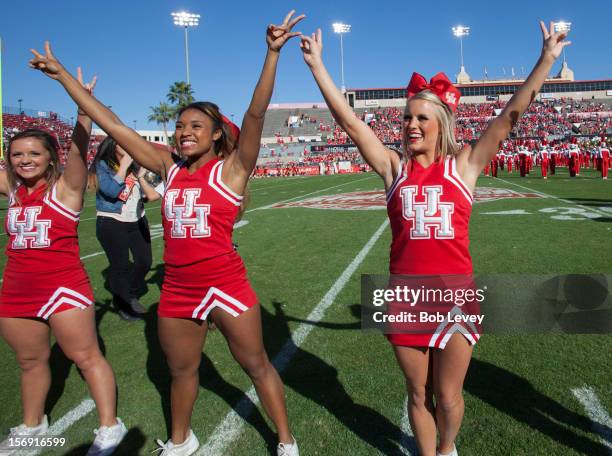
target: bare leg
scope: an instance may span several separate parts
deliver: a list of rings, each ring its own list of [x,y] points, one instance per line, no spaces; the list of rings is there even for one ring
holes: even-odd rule
[[[51,382],[51,375],[48,363],[50,353],[49,340],[49,326],[44,322],[36,319],[18,318],[0,318],[0,334],[15,353],[17,361],[21,370],[21,398],[23,410],[23,423],[29,427],[35,427],[41,423],[44,413],[44,406]]]
[[[158,322],[158,331],[160,342],[166,356],[171,375],[171,408],[172,426],[171,439],[174,444],[181,444],[186,440],[191,424],[191,418],[195,401],[198,395],[199,387],[199,378],[198,371],[201,359],[203,347],[207,331],[207,323],[188,319],[159,317]]]
[[[394,351],[398,362],[405,376],[408,395],[408,415],[419,451],[420,456],[435,456],[436,448],[436,428],[435,415],[432,397],[430,359],[430,350],[426,347],[393,346]]]
[[[259,305],[256,305],[236,318],[221,309],[217,308],[212,311],[212,318],[225,337],[231,352],[233,356],[251,379],[264,408],[277,429],[279,441],[283,443],[293,443],[294,441],[289,428],[285,402],[284,386],[276,370],[269,360],[263,344],[260,309]]]
[[[90,306],[86,309],[71,309],[52,315],[49,320],[52,331],[57,341],[65,355],[76,364],[86,380],[90,393],[96,405],[101,426],[112,426],[116,424],[116,385],[113,371],[110,365],[101,352],[98,344],[95,323],[95,311],[94,306]]]
[[[460,428],[464,413],[464,402],[462,393],[464,380],[467,372],[473,349],[467,340],[460,334],[454,334],[443,350],[435,350],[433,356],[433,382],[436,401],[436,412],[437,422],[440,438],[439,451],[444,454],[449,453],[453,450],[455,440]]]

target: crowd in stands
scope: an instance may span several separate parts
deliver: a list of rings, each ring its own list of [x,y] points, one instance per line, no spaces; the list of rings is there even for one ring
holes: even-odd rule
[[[612,111],[603,103],[591,101],[578,101],[570,99],[534,101],[513,130],[511,137],[521,138],[526,137],[562,137],[574,133],[586,135],[602,133],[612,128]],[[492,103],[463,104],[458,106],[456,136],[458,140],[467,142],[477,139],[485,129],[488,123],[505,106],[505,102],[499,101]],[[381,141],[388,143],[395,143],[401,141],[401,130],[403,115],[403,110],[399,108],[382,108],[363,112],[358,116],[371,126]],[[350,140],[344,131],[332,120],[329,124],[319,122],[319,132],[325,136],[327,144],[332,145],[350,144]],[[280,133],[276,136],[280,141],[284,141]]]
[[[521,142],[521,138],[541,138],[549,141],[562,140],[573,134],[592,135],[600,135],[612,129],[612,109],[604,103],[593,101],[578,101],[569,99],[534,101],[513,130],[506,144],[512,149]],[[63,163],[70,145],[72,126],[60,120],[54,112],[47,117],[31,117],[26,115],[3,114],[3,138],[5,143],[18,132],[30,128],[41,128],[50,132],[56,136],[62,149],[61,158]],[[465,144],[478,138],[491,120],[503,109],[505,102],[497,101],[492,103],[466,104],[459,105],[456,117],[456,137],[460,143]],[[279,155],[292,155],[291,161],[275,160],[266,162],[265,167],[291,168],[298,166],[314,166],[324,163],[335,163],[345,160],[357,165],[364,163],[356,151],[339,151],[319,153],[311,153],[307,147],[302,151],[281,153],[284,147],[297,141],[297,137],[291,136],[284,138],[278,133],[276,142],[282,145]],[[372,128],[381,141],[389,143],[400,143],[404,110],[399,108],[380,108],[358,112],[357,116]],[[344,131],[332,120],[327,123],[311,114],[302,113],[290,115],[292,124],[318,124],[318,129],[329,146],[350,144],[350,140]],[[89,147],[88,162],[93,161],[98,145],[104,138],[92,136]],[[0,168],[5,165],[0,160]],[[271,149],[270,156],[275,156]]]
[[[5,144],[16,134],[27,129],[35,128],[47,131],[56,137],[60,146],[60,160],[63,166],[71,143],[71,138],[73,126],[60,120],[56,113],[51,112],[48,117],[31,117],[24,114],[20,115],[16,114],[2,114],[3,125],[2,138]],[[90,140],[88,155],[88,164],[93,161],[98,145],[104,138],[102,137],[92,136]],[[4,163],[0,160],[0,168],[4,168]]]

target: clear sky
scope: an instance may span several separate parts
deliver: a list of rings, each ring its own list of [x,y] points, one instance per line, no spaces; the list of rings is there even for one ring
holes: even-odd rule
[[[412,72],[417,70],[428,78],[438,71],[445,71],[453,80],[459,69],[459,41],[452,36],[451,27],[458,24],[471,26],[471,35],[464,39],[464,57],[466,69],[474,79],[482,79],[485,65],[490,79],[503,77],[503,67],[509,77],[513,66],[517,76],[529,71],[539,55],[541,40],[537,19],[572,21],[571,46],[566,49],[568,62],[578,80],[612,78],[612,41],[611,37],[612,0],[514,0],[500,2],[495,0],[433,1],[388,0],[298,1],[254,1],[136,0],[74,1],[2,0],[0,16],[0,35],[3,40],[3,105],[18,106],[17,99],[23,99],[23,109],[52,110],[66,117],[74,116],[75,108],[59,84],[28,68],[31,46],[41,50],[45,39],[50,40],[56,55],[72,72],[80,64],[88,77],[98,74],[97,97],[114,110],[130,127],[136,119],[138,129],[158,127],[147,123],[150,107],[165,99],[169,87],[174,81],[185,80],[184,40],[183,30],[172,23],[171,11],[185,10],[202,14],[200,26],[189,31],[191,81],[197,99],[215,101],[229,118],[232,113],[239,122],[249,102],[265,53],[265,28],[268,23],[279,23],[291,7],[308,16],[296,29],[308,34],[321,26],[324,34],[324,59],[333,78],[340,86],[340,40],[330,29],[333,22],[342,21],[352,25],[352,31],[344,37],[345,80],[347,88],[401,87],[406,85]],[[283,49],[272,103],[322,101],[321,96],[301,56],[296,38]]]

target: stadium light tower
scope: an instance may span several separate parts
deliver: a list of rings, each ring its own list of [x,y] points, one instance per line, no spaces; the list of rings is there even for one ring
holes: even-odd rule
[[[556,21],[558,22],[553,22],[554,31],[557,32],[564,32],[568,33],[571,29],[571,24],[570,22],[560,21]],[[563,62],[566,66],[567,65],[565,52],[565,46],[563,49]]]
[[[462,38],[465,36],[469,36],[470,31],[470,27],[463,26],[459,25],[459,26],[452,27],[452,29],[454,36],[459,38],[460,42],[461,67],[461,71],[465,71],[464,68],[463,49],[462,42]]]
[[[343,34],[350,32],[351,25],[338,22],[332,24],[334,33],[340,34],[341,50],[341,90],[343,94],[346,92],[344,77],[343,49]]]
[[[175,25],[180,26],[184,28],[185,46],[186,75],[186,80],[187,84],[190,84],[189,61],[188,38],[188,27],[195,27],[199,25],[200,15],[198,14],[189,13],[184,11],[179,12],[173,12],[171,13]]]
[[[460,41],[460,46],[461,66],[459,74],[457,76],[457,83],[462,83],[469,82],[470,78],[466,71],[465,71],[463,55],[463,48],[462,41],[464,36],[469,36],[470,31],[470,27],[459,25],[451,28],[455,37],[458,37]]]

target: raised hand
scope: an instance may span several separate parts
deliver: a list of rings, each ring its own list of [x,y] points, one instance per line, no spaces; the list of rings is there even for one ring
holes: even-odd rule
[[[93,95],[94,90],[97,80],[97,76],[95,75],[89,83],[84,83],[83,80],[82,70],[81,67],[77,67],[77,79],[81,86],[87,90],[90,95]]]
[[[571,41],[564,41],[567,36],[567,32],[563,31],[555,32],[553,22],[550,22],[549,29],[548,29],[543,21],[540,21],[540,25],[542,33],[543,41],[542,53],[543,55],[547,54],[556,59],[560,56],[564,47],[571,44]]]
[[[266,36],[266,42],[269,49],[275,52],[279,52],[285,43],[291,38],[297,36],[301,36],[301,32],[291,32],[292,28],[306,16],[303,14],[291,19],[296,10],[291,10],[287,15],[281,25],[270,24],[267,29]]]
[[[303,35],[301,37],[300,47],[303,53],[303,57],[306,63],[311,66],[316,62],[320,62],[321,58],[323,45],[322,40],[322,34],[321,29],[317,29],[317,32],[312,34],[311,36]]]
[[[34,69],[38,69],[39,70],[51,78],[57,80],[64,69],[60,62],[53,55],[49,42],[46,40],[44,45],[45,51],[45,55],[41,54],[34,49],[30,49],[34,56],[29,62],[29,66]]]

